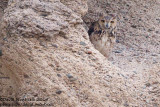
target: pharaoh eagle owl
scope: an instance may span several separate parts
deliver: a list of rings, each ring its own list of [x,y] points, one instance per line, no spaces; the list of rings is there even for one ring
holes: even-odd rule
[[[116,36],[115,34],[117,23],[116,15],[111,14],[104,16],[106,15],[101,14],[98,20],[98,21],[92,23],[92,24],[89,29],[88,34],[89,34],[91,43],[93,44],[95,48],[99,51],[106,57],[108,57],[109,53],[111,52],[114,45],[116,41]]]

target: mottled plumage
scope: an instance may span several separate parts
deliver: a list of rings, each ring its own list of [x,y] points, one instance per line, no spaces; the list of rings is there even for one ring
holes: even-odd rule
[[[95,22],[93,22],[88,31],[89,37],[90,35],[90,39],[95,48],[101,52],[104,56],[108,57],[108,56],[111,51],[113,47],[115,42],[116,42],[116,38],[115,34],[116,26],[117,23],[116,16],[112,14],[110,14],[106,16],[105,16],[102,14],[101,13],[99,20]]]

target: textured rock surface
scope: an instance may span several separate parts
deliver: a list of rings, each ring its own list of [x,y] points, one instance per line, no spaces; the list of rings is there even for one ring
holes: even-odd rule
[[[109,59],[113,64],[124,70],[127,74],[128,75],[123,78],[127,78],[127,80],[130,84],[129,83],[130,90],[128,87],[127,91],[132,93],[132,96],[139,100],[139,106],[159,106],[160,102],[160,98],[156,97],[159,93],[158,88],[159,90],[160,84],[159,86],[160,81],[159,77],[160,65],[159,67],[160,59],[160,43],[159,32],[160,24],[158,20],[159,20],[160,4],[159,0],[148,0],[144,1],[134,0],[135,1],[127,0],[115,0],[113,3],[113,0],[104,0],[100,1],[96,0],[88,0],[88,4],[89,10],[88,14],[83,18],[88,25],[91,22],[97,20],[98,16],[98,13],[102,12],[105,13],[115,13],[117,14],[119,19],[117,29],[117,43]],[[145,88],[147,81],[153,81],[151,80],[159,81],[151,89],[157,89],[157,91],[153,91],[157,94],[154,95],[150,93],[149,93],[147,88]],[[147,76],[145,75],[150,75],[151,76]],[[155,68],[156,65],[156,70]]]
[[[85,14],[83,8],[77,12],[78,10],[70,8],[59,1],[50,1],[28,0],[23,1],[19,0],[14,1],[10,0],[8,7],[5,11],[4,17],[2,21],[1,30],[2,30],[1,37],[1,42],[3,55],[0,60],[1,70],[2,74],[10,78],[8,79],[1,79],[1,83],[6,87],[2,87],[1,91],[1,96],[5,96],[19,98],[40,98],[47,99],[46,103],[54,104],[52,105],[57,106],[59,105],[64,106],[101,106],[122,105],[128,99],[127,94],[123,88],[124,82],[123,78],[117,74],[121,71],[117,68],[113,68],[111,64],[97,51],[94,49],[89,41],[87,34],[81,23],[83,23],[79,13]],[[88,45],[80,45],[83,41]],[[17,103],[25,103],[20,101]]]
[[[42,37],[46,37],[47,39],[56,35],[59,34],[65,35],[69,26],[79,23],[82,23],[82,20],[70,9],[61,3],[57,1],[53,2],[48,2],[36,0],[26,0],[24,1],[19,0],[15,1],[9,2],[9,6],[6,10],[5,9],[6,13],[4,16],[4,17],[8,17],[3,19],[3,22],[7,22],[11,21],[13,23],[3,23],[2,28],[5,29],[6,26],[9,33],[13,35],[27,37],[38,37],[36,38]],[[7,32],[4,30],[3,30],[3,31]]]
[[[0,97],[23,98],[42,98],[46,101],[37,101],[32,103],[44,103],[53,104],[53,106],[60,106],[64,107],[68,106],[75,107],[100,107],[141,106],[159,106],[159,67],[158,63],[155,67],[152,66],[150,70],[146,69],[145,72],[136,75],[137,71],[131,72],[125,72],[113,65],[102,55],[96,50],[90,42],[86,30],[83,28],[81,16],[84,16],[87,10],[86,0],[71,0],[70,3],[65,0],[9,0],[8,7],[5,11],[1,24],[0,43],[0,48],[3,54],[0,58],[0,76],[4,78],[0,79]],[[88,2],[90,14],[86,21],[94,18],[91,13],[92,8],[96,12],[100,11],[107,12],[102,9],[106,7],[105,1],[98,2],[89,0]],[[10,101],[10,103],[24,103],[24,101]],[[94,8],[90,7],[94,3],[98,3]],[[119,45],[123,44],[121,40]],[[25,102],[31,103],[31,101],[27,101]],[[141,77],[140,81],[137,80]],[[113,9],[117,9],[115,6]],[[6,101],[1,101],[0,103],[4,102]]]

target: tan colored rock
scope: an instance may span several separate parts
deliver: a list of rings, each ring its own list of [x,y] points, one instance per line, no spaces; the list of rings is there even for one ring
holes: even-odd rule
[[[10,78],[5,86],[9,86],[12,88],[3,87],[2,90],[1,96],[9,96],[13,98],[40,98],[47,99],[45,103],[53,104],[53,106],[73,106],[71,107],[80,106],[101,106],[122,104],[126,98],[116,97],[116,93],[111,93],[114,81],[118,81],[112,74],[112,68],[114,73],[119,72],[118,68],[113,69],[106,59],[97,51],[94,49],[89,41],[88,36],[85,40],[82,35],[87,35],[87,33],[81,24],[82,22],[79,12],[76,13],[66,6],[59,1],[54,1],[50,2],[35,0],[27,0],[23,1],[19,0],[13,1],[10,0],[8,7],[5,11],[4,17],[2,21],[1,30],[2,30],[1,37],[3,40],[2,42],[1,40],[3,56],[0,57],[1,72]],[[124,83],[123,79],[119,78],[119,83],[114,87],[116,92],[119,90],[118,86]],[[87,45],[87,46],[80,45],[80,41],[84,41]],[[67,76],[67,74],[71,74],[73,76],[72,81]],[[112,76],[108,78],[106,77],[110,71]],[[86,51],[92,51],[92,54],[87,54]],[[21,104],[25,102],[19,101],[17,102]],[[104,80],[105,78],[109,80],[108,82]],[[4,92],[6,89],[11,91]],[[96,62],[91,61],[96,59]],[[122,91],[123,95],[126,93]],[[110,96],[106,97],[106,94]],[[40,102],[34,102],[35,104]],[[82,11],[82,16],[84,13]],[[2,79],[2,84],[4,82]],[[111,100],[114,98],[114,101]],[[60,76],[56,76],[59,74]]]
[[[157,13],[159,13],[160,3],[158,0],[147,0],[143,1],[135,0],[114,0],[116,1],[110,0],[88,0],[88,12],[83,18],[83,19],[89,26],[91,22],[98,20],[98,14],[102,12],[103,13],[107,14],[108,13],[115,13],[118,15],[117,38],[117,42],[112,53],[109,57],[110,57],[109,60],[124,71],[123,73],[121,73],[127,80],[126,84],[128,88],[127,89],[131,96],[136,99],[135,102],[139,107],[144,106],[154,107],[159,107],[160,105],[160,96],[158,99],[159,82],[154,82],[158,84],[153,85],[153,90],[154,88],[156,90],[151,93],[147,91],[152,89],[150,86],[146,87],[146,84],[151,86],[151,81],[155,80],[159,81],[159,73],[158,73],[160,69],[159,65],[160,61],[160,45],[159,40],[160,42],[159,33],[160,28],[159,19],[160,15]],[[128,74],[124,75],[124,73],[125,71]],[[126,106],[129,104],[125,104]]]
[[[74,11],[80,15],[83,16],[87,13],[88,9],[87,0],[60,0],[62,3],[66,5],[66,6]]]

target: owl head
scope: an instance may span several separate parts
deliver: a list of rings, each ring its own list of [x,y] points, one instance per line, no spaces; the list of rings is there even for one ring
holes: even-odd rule
[[[100,14],[100,17],[98,21],[101,28],[101,29],[106,30],[110,30],[116,28],[117,22],[117,16],[113,14],[109,14],[105,16],[104,14]]]

